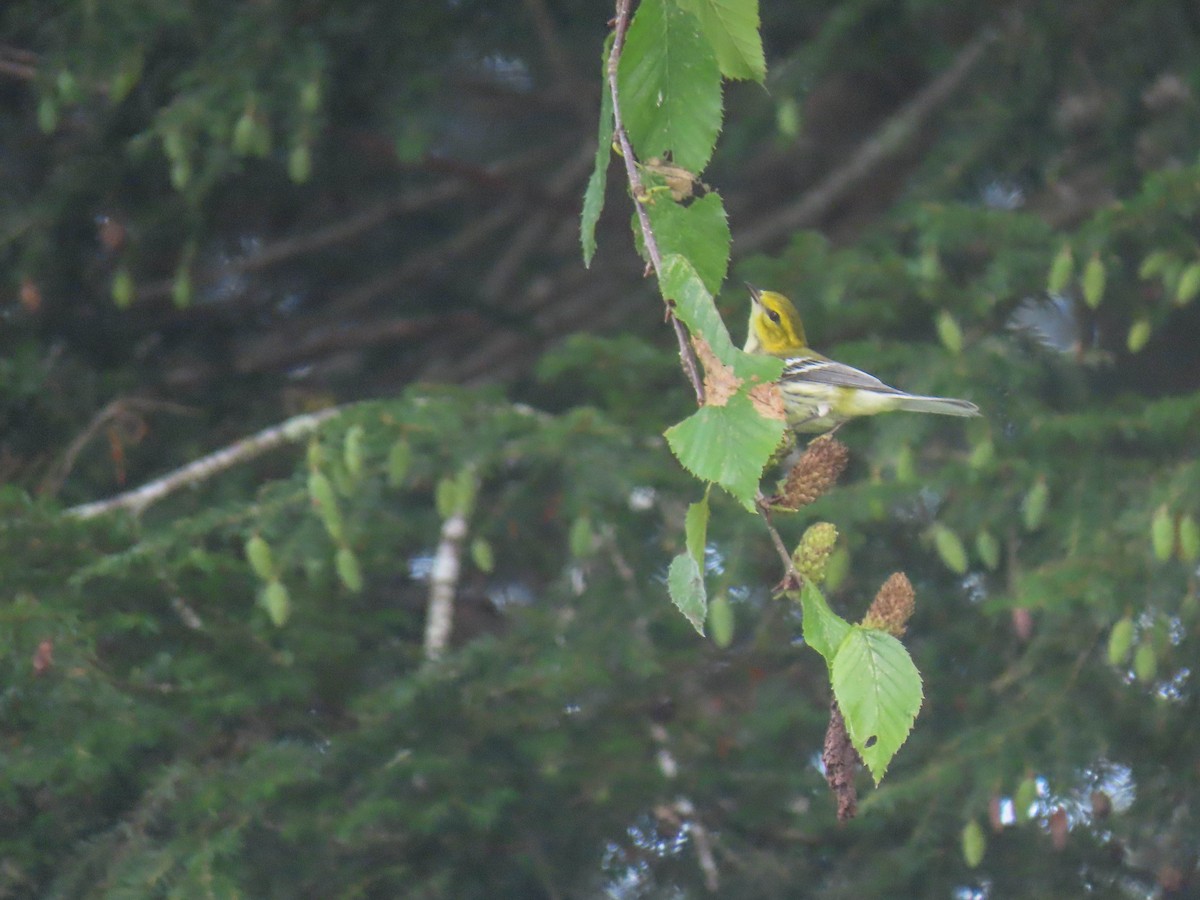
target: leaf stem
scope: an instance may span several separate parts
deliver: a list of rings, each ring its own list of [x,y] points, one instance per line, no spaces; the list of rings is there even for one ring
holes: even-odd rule
[[[648,256],[657,277],[661,279],[663,262],[645,205],[641,201],[644,191],[633,150],[623,123],[618,90],[618,68],[630,20],[631,0],[616,0],[616,14],[613,21],[614,40],[607,64],[608,84],[612,99],[615,136],[620,148],[635,208]],[[681,363],[695,393],[698,405],[704,405],[705,393],[697,361],[684,325],[674,314],[672,307],[667,303],[666,317],[674,329],[679,347]]]

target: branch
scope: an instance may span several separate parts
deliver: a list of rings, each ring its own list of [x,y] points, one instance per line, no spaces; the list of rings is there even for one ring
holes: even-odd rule
[[[739,251],[745,253],[757,251],[781,235],[815,224],[854,187],[902,150],[919,132],[925,121],[959,89],[983,57],[986,50],[1000,35],[995,29],[987,28],[961,50],[951,65],[863,142],[849,159],[796,201],[767,216],[755,219],[738,239]]]
[[[466,514],[456,511],[443,522],[438,546],[430,575],[430,591],[424,641],[424,653],[427,661],[432,662],[440,658],[448,645],[452,631],[455,594],[460,573],[462,545],[468,530]]]
[[[618,88],[618,67],[630,19],[631,0],[617,0],[614,24],[614,40],[607,64],[607,76],[612,99],[615,135],[619,145],[646,249],[657,278],[662,279],[662,259],[645,207],[641,200],[644,192],[632,147],[623,123]],[[679,346],[681,361],[694,390],[698,405],[704,405],[705,393],[697,362],[685,328],[668,304],[666,316],[673,326]]]
[[[314,413],[297,416],[241,440],[131,491],[103,500],[72,507],[64,512],[69,517],[86,520],[120,509],[126,510],[137,516],[149,506],[184,487],[195,487],[227,469],[255,458],[270,450],[312,434],[322,425],[342,412],[345,407],[331,407]]]

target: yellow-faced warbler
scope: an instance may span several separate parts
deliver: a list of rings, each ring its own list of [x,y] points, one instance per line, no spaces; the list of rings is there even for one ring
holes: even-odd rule
[[[853,418],[897,410],[958,416],[979,416],[977,405],[965,400],[908,394],[887,385],[870,374],[827,358],[809,348],[800,316],[791,301],[781,294],[748,286],[751,298],[751,308],[745,352],[781,357],[786,364],[779,382],[789,424],[795,431],[809,433],[826,432]]]

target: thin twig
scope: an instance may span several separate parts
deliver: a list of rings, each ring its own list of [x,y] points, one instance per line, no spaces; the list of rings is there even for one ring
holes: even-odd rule
[[[345,407],[331,407],[317,412],[297,416],[245,438],[169,473],[134,490],[106,499],[73,507],[65,511],[66,515],[79,519],[90,519],[120,509],[126,510],[136,516],[152,504],[185,487],[195,487],[227,469],[255,458],[272,449],[311,435],[322,425],[342,412]]]
[[[801,581],[800,576],[795,567],[791,556],[779,533],[773,524],[767,511],[766,500],[760,490],[756,497],[756,506],[778,554],[783,564],[785,572],[785,582],[798,587]]]
[[[63,453],[59,461],[45,477],[40,485],[39,494],[52,496],[56,494],[73,469],[78,457],[83,450],[107,424],[124,420],[140,411],[162,410],[178,414],[191,414],[195,411],[175,403],[144,398],[128,397],[113,400],[97,413],[83,430],[71,443]]]
[[[662,281],[662,258],[644,205],[641,200],[644,192],[632,147],[623,123],[618,88],[618,67],[630,19],[631,0],[617,0],[613,45],[607,63],[607,76],[612,99],[615,135],[619,145],[645,246],[656,275]],[[698,364],[683,324],[668,305],[667,316],[674,328],[684,369],[693,387],[698,405],[704,405],[705,394]]]
[[[921,125],[960,88],[983,57],[985,50],[999,37],[999,32],[989,26],[964,47],[947,69],[924,88],[862,143],[849,159],[796,201],[754,221],[742,230],[737,242],[739,253],[755,252],[771,242],[797,229],[812,226],[852,189],[900,151],[920,132]]]

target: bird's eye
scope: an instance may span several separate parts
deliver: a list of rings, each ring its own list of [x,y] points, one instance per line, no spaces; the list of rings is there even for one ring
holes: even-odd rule
[[[773,309],[767,309],[766,312],[767,317],[776,325],[781,324],[781,318],[779,313]]]

